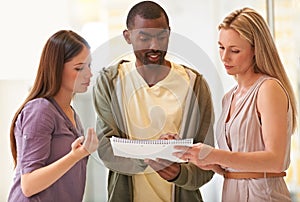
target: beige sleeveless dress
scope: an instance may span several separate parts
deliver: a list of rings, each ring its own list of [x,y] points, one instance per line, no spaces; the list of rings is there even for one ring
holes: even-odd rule
[[[281,83],[274,78],[266,76],[261,76],[251,87],[245,95],[242,101],[228,121],[226,123],[226,118],[229,112],[233,94],[237,87],[235,87],[225,94],[222,103],[222,112],[216,128],[217,142],[220,149],[237,152],[246,152],[261,151],[265,149],[262,134],[260,121],[257,112],[256,102],[258,91],[263,82],[268,79],[273,79]],[[277,177],[275,178],[245,179],[224,179],[222,198],[222,202],[259,202],[266,201],[270,202],[276,201],[280,202],[291,201],[290,195],[283,177]],[[290,153],[291,121],[292,114],[291,111],[290,102],[288,112],[289,114],[288,149],[286,153],[285,169],[288,168],[290,161]],[[227,171],[239,172],[230,168],[226,168]]]

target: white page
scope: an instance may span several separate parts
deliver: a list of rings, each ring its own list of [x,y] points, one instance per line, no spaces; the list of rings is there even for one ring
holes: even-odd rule
[[[160,158],[169,160],[175,162],[186,162],[176,157],[171,154],[176,151],[174,148],[175,145],[190,146],[194,143],[192,138],[188,139],[170,140],[132,140],[123,138],[111,137],[110,140],[113,150],[115,156],[118,156],[130,158],[144,159],[148,158],[149,159],[153,159]]]

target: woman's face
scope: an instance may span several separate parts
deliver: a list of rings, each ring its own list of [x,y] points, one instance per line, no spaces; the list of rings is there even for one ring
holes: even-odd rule
[[[90,70],[91,58],[90,51],[88,48],[84,47],[84,49],[76,56],[69,61],[64,64],[64,68],[62,78],[62,84],[61,88],[72,93],[79,93],[86,92],[88,87],[90,83],[90,78],[92,77],[91,68]]]
[[[219,51],[220,57],[228,74],[231,75],[239,75],[244,74],[250,71],[253,72],[254,70],[253,66],[254,64],[254,47],[252,47],[250,43],[245,39],[240,37],[239,33],[232,29],[226,29],[222,28],[219,32]]]

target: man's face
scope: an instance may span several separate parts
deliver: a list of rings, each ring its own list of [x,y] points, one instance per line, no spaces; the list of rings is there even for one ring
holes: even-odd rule
[[[124,36],[126,40],[129,44],[132,44],[133,48],[136,58],[136,65],[138,66],[145,65],[149,65],[153,64],[160,65],[164,64],[165,60],[165,56],[167,52],[168,45],[170,33],[170,29],[164,16],[163,15],[159,18],[155,19],[145,19],[139,16],[135,16],[134,25],[130,30],[124,30]]]

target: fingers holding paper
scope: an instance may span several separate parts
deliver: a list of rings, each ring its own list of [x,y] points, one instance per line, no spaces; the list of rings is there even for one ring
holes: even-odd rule
[[[147,164],[159,174],[163,179],[168,180],[172,180],[176,178],[179,175],[180,171],[180,164],[178,163],[173,162],[163,159],[159,159],[159,158],[155,160],[147,159],[145,159],[145,163]]]
[[[158,138],[161,139],[167,140],[171,140],[174,139],[172,140],[180,139],[179,135],[178,134],[170,133],[165,133],[167,134],[163,134]]]
[[[211,167],[208,167],[214,164],[213,159],[211,153],[213,152],[214,148],[208,145],[200,143],[198,143],[191,146],[175,146],[174,148],[179,151],[173,153],[173,155],[185,161],[188,161],[194,164],[203,169],[207,170]]]

